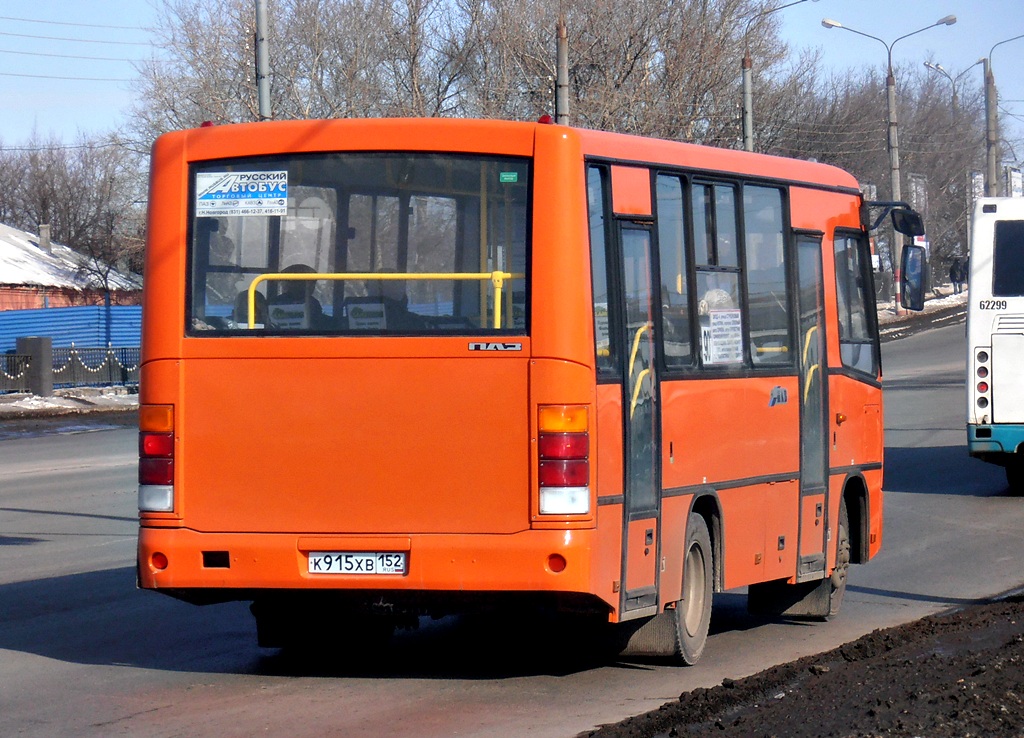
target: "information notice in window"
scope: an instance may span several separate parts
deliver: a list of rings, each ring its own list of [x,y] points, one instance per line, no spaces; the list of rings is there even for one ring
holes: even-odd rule
[[[703,362],[706,365],[740,363],[743,359],[742,348],[742,327],[741,312],[737,310],[713,310],[708,313],[708,323],[702,326],[702,344]]]

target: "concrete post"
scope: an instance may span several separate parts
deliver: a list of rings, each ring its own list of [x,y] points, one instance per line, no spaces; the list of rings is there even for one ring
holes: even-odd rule
[[[30,356],[30,363],[27,373],[29,389],[35,396],[48,397],[53,395],[53,364],[52,341],[51,337],[17,337],[16,342],[16,353]]]

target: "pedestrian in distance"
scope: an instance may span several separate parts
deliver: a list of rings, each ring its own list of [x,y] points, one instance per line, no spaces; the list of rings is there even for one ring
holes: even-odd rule
[[[950,280],[953,286],[953,290],[954,294],[959,294],[962,289],[962,268],[959,258],[954,258],[951,264],[949,272]]]

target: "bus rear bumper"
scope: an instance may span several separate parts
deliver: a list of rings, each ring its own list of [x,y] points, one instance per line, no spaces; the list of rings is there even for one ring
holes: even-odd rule
[[[458,592],[462,593],[533,592],[589,593],[591,589],[591,548],[593,531],[529,531],[508,535],[463,534],[369,535],[326,535],[202,533],[187,529],[141,527],[138,544],[138,581],[141,588],[163,591],[186,600],[208,602],[255,599],[262,592],[287,590],[330,591]],[[327,574],[310,572],[310,552],[370,553],[381,552],[404,552],[407,558],[405,574]]]
[[[1015,454],[1024,442],[1024,424],[1006,424],[990,425],[968,424],[967,428],[968,438],[968,451],[971,456],[981,458],[987,461],[997,461],[998,456]]]

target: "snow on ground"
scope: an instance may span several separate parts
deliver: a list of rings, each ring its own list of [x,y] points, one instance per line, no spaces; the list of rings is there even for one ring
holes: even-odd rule
[[[53,397],[41,397],[24,393],[15,393],[0,395],[0,423],[5,418],[16,418],[85,413],[97,411],[121,411],[133,410],[138,407],[138,393],[130,393],[123,387],[104,387],[102,388],[80,388],[56,390]]]

